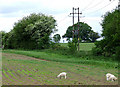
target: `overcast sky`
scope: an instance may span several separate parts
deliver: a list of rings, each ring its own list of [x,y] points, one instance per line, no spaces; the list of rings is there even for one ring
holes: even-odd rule
[[[57,26],[58,31],[57,33],[61,35],[61,36],[66,33],[67,27],[72,25],[72,17],[67,16],[72,12],[72,8],[74,7],[76,8],[80,7],[79,8],[82,13],[80,20],[82,22],[84,22],[91,26],[94,31],[100,33],[101,33],[102,27],[101,29],[100,23],[102,18],[101,16],[105,14],[105,13],[114,9],[115,9],[118,4],[118,0],[111,0],[111,2],[108,0],[0,0],[0,31],[3,30],[7,32],[9,32],[13,27],[14,23],[26,16],[31,14],[32,13],[42,13],[48,15],[52,15],[57,21],[58,28]],[[77,16],[75,19],[75,24],[77,21]]]

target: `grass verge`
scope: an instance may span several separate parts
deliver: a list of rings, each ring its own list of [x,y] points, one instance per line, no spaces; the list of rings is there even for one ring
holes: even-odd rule
[[[62,55],[53,53],[49,53],[44,51],[30,51],[16,50],[4,50],[3,52],[7,53],[11,53],[20,54],[28,56],[33,57],[40,59],[45,59],[46,60],[58,62],[69,63],[83,64],[94,65],[103,66],[107,68],[111,68],[109,67],[114,68],[118,68],[118,62],[104,61],[100,60],[102,61],[98,60],[100,61],[92,59],[91,60],[85,59],[81,57],[75,57],[66,55]],[[30,61],[33,62],[35,61]],[[28,62],[30,62],[29,60]]]

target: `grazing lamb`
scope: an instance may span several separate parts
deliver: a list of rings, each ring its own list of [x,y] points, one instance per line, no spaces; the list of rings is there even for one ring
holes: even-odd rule
[[[66,80],[66,74],[68,73],[65,72],[60,73],[57,77],[58,79],[60,77],[61,80],[61,77],[65,77]]]
[[[107,81],[114,81],[118,79],[113,75],[113,74],[107,73],[106,75]]]

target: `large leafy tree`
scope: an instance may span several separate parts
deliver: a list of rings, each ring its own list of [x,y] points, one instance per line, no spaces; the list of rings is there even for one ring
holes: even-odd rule
[[[116,9],[116,10],[111,11],[113,12],[107,12],[103,17],[103,19],[101,25],[103,29],[102,31],[102,35],[104,38],[104,39],[96,43],[96,48],[98,48],[102,50],[101,54],[105,54],[103,55],[108,56],[115,54],[118,55],[116,54],[120,53],[120,11]]]
[[[8,44],[11,45],[12,48],[16,48],[31,49],[42,49],[48,47],[49,47],[49,43],[50,39],[49,37],[51,34],[52,33],[58,30],[55,28],[56,24],[56,20],[51,16],[47,16],[43,14],[37,14],[33,13],[26,17],[24,17],[16,23],[15,23],[12,31],[11,32],[11,39],[9,36],[9,39],[11,43]],[[13,39],[14,37],[14,41]]]
[[[79,38],[84,41],[87,42],[92,42],[90,41],[95,42],[96,40],[97,39],[101,36],[98,35],[98,33],[94,32],[91,27],[87,24],[83,22],[79,22]],[[63,36],[63,38],[72,38],[73,37],[73,33],[74,32],[74,34],[74,38],[78,38],[78,23],[75,24],[72,26],[70,26],[68,27],[66,32]],[[74,25],[74,31],[73,28]]]

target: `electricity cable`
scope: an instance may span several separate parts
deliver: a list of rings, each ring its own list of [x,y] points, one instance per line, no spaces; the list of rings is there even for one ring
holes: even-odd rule
[[[108,4],[94,11],[87,13],[88,14],[92,14],[97,12],[103,9],[112,4],[112,2],[114,2],[114,0]]]

